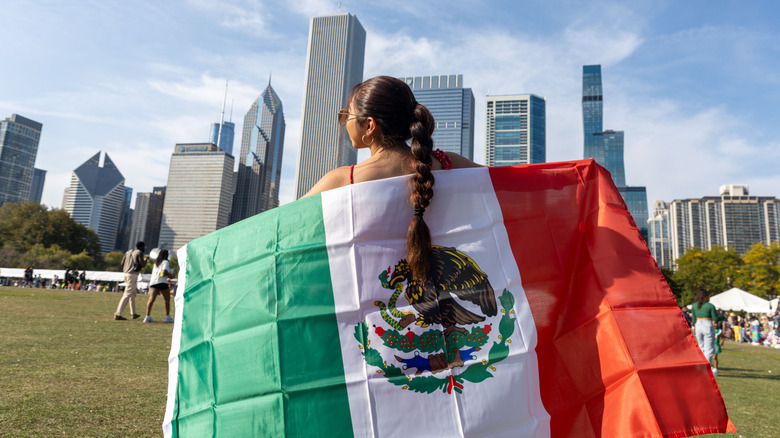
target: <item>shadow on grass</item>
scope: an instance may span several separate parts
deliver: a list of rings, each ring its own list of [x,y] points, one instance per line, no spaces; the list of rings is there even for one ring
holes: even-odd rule
[[[778,375],[771,374],[764,372],[767,374],[762,374],[753,370],[738,368],[719,367],[720,374],[719,374],[718,378],[724,378],[722,379],[733,378],[748,378],[753,379],[776,380],[780,380],[780,376]]]

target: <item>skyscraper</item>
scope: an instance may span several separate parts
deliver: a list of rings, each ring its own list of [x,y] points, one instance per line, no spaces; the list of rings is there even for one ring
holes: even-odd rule
[[[101,152],[100,151],[72,172],[71,182],[66,194],[64,209],[70,214],[73,219],[96,232],[100,241],[102,254],[114,251],[122,212],[123,200],[125,196],[124,177],[107,154],[103,154],[103,165],[100,164]]]
[[[520,164],[543,163],[546,159],[546,102],[544,98],[531,94],[520,95],[486,96],[486,165],[491,166],[499,166]]]
[[[463,75],[442,75],[440,76],[408,77],[400,78],[409,85],[413,92],[417,101],[428,108],[434,117],[436,123],[433,138],[435,147],[446,152],[453,152],[473,160],[474,131],[474,108],[475,100],[471,88],[463,88]]]
[[[669,203],[657,201],[653,218],[648,221],[650,225],[650,234],[649,238],[651,252],[660,266],[673,268],[676,260],[692,247],[697,247],[708,250],[717,245],[732,248],[742,255],[754,244],[761,242],[768,245],[772,242],[780,241],[780,200],[774,197],[749,195],[749,187],[745,185],[725,185],[720,187],[720,195],[689,199],[675,200]]]
[[[142,241],[146,243],[147,248],[151,249],[158,246],[165,194],[165,187],[154,187],[152,192],[137,193],[129,242],[133,247],[137,242]]]
[[[212,123],[209,138],[209,142],[216,144],[224,151],[233,156],[234,134],[235,123],[230,122],[222,122],[222,132],[219,133],[220,123]]]
[[[603,98],[601,65],[585,65],[583,69],[583,94],[582,99],[584,138],[584,158],[594,158],[596,162],[607,169],[624,200],[628,209],[645,240],[648,241],[648,209],[646,188],[641,186],[627,186],[626,181],[624,162],[624,131],[603,130]]]
[[[202,236],[228,225],[234,188],[233,166],[235,159],[212,143],[196,143],[194,144],[177,144],[171,158],[158,247],[175,251],[191,240]]]
[[[230,223],[234,223],[279,205],[279,187],[284,144],[285,124],[282,103],[269,81],[268,86],[252,105],[244,118],[241,151],[239,157],[239,165],[236,179],[237,183],[232,208]]]
[[[353,86],[362,81],[366,33],[359,21],[354,15],[345,13],[336,15],[314,16],[311,21],[307,55],[306,78],[304,89],[304,101],[302,113],[300,145],[296,173],[296,199],[302,196],[326,173],[333,168],[356,163],[357,153],[351,145],[345,130],[337,122],[337,111],[343,107]]]
[[[134,211],[131,207],[133,189],[129,187],[125,186],[119,225],[118,228],[116,244],[114,250],[123,252],[134,248],[134,243],[129,242],[131,233],[132,219]]]
[[[47,171],[42,169],[34,168],[34,172],[29,196],[28,200],[32,202],[40,203],[42,198],[42,194],[45,182],[46,175]]]
[[[9,202],[27,202],[29,198],[34,175],[34,167],[42,128],[42,124],[14,113],[13,115],[0,122],[0,205]]]

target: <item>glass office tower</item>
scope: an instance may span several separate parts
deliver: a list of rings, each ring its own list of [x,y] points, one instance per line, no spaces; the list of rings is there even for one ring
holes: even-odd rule
[[[546,102],[544,98],[530,94],[522,95],[486,96],[486,165],[491,166],[499,166],[519,164],[542,163],[546,161]]]
[[[239,166],[237,174],[237,181],[230,221],[231,224],[278,206],[279,202],[279,190],[286,124],[281,101],[269,82],[267,87],[251,106],[244,119],[241,149],[239,156]]]
[[[463,75],[442,75],[440,76],[408,77],[399,78],[410,86],[418,102],[427,107],[432,114],[436,123],[433,135],[434,147],[447,152],[453,152],[473,160],[473,153],[474,135],[473,131],[474,121],[474,108],[475,100],[471,88],[463,88]]]
[[[211,127],[209,139],[210,142],[218,145],[222,150],[233,156],[234,134],[235,124],[231,122],[222,122],[222,131],[220,135],[219,129],[220,125],[219,123],[213,123]]]
[[[27,202],[30,196],[34,175],[34,168],[42,126],[41,123],[28,119],[17,114],[13,115],[0,122],[0,205],[9,202]]]
[[[592,158],[610,172],[614,183],[617,187],[645,240],[648,241],[648,212],[646,188],[641,186],[633,187],[627,186],[626,181],[624,161],[624,131],[603,130],[603,98],[601,65],[587,65],[583,66],[582,101],[584,140],[584,158]]]

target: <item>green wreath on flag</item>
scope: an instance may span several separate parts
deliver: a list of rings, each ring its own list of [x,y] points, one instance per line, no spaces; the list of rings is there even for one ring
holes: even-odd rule
[[[434,375],[423,376],[419,370],[416,376],[406,375],[402,368],[388,363],[376,349],[370,347],[369,330],[365,321],[356,324],[354,334],[363,357],[367,364],[378,368],[378,373],[382,373],[390,383],[415,392],[431,394],[438,389],[449,394],[454,390],[458,393],[462,393],[465,382],[478,383],[490,378],[496,370],[495,364],[508,357],[510,340],[515,328],[514,313],[514,296],[505,288],[499,299],[502,308],[498,339],[490,348],[487,359],[470,365],[461,373],[443,378],[439,378]],[[385,330],[380,327],[375,327],[375,334],[390,348],[405,352],[415,351],[415,357],[407,360],[395,357],[398,361],[403,362],[412,367],[431,358],[418,355],[420,352],[427,353],[443,350],[445,355],[455,351],[465,359],[475,359],[470,353],[480,350],[488,341],[488,335],[493,328],[489,323],[483,327],[473,327],[471,331],[465,334],[455,333],[451,336],[451,344],[445,347],[441,331],[433,329],[418,335],[410,332],[405,336],[396,330]]]

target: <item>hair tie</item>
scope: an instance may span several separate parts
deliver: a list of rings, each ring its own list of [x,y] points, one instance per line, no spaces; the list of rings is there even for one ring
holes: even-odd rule
[[[414,210],[414,216],[424,217],[423,216],[423,215],[425,211],[425,207],[415,207]]]

